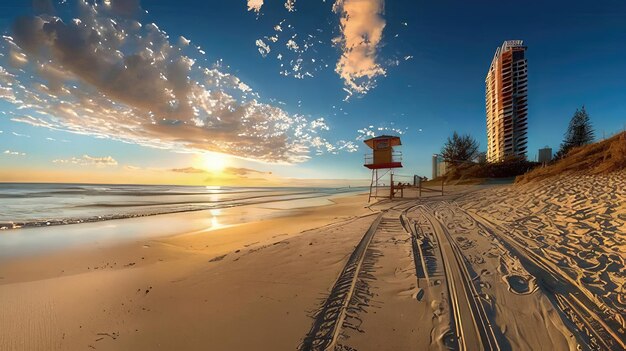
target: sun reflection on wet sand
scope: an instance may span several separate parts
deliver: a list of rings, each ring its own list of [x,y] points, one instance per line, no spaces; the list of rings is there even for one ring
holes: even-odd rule
[[[211,220],[210,218],[211,223],[209,227],[206,229],[218,229],[224,226],[220,222],[218,217],[222,214],[222,210],[220,209],[212,209],[208,211],[211,215]]]

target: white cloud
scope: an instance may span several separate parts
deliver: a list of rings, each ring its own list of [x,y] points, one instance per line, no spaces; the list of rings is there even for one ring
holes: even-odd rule
[[[357,136],[355,140],[359,141],[386,134],[401,135],[405,134],[409,127],[402,128],[395,126],[395,123],[391,122],[389,126],[384,124],[379,126],[370,125],[363,128],[357,130]]]
[[[74,164],[86,166],[95,166],[99,167],[112,166],[117,166],[118,162],[114,158],[110,156],[99,157],[95,157],[87,155],[84,155],[80,157],[73,157],[69,159],[56,159],[52,161],[53,163],[64,164]]]
[[[36,126],[185,152],[212,151],[267,162],[289,163],[307,161],[311,149],[318,150],[327,143],[311,126],[304,116],[289,114],[279,107],[261,102],[258,94],[235,76],[225,72],[220,65],[204,67],[195,62],[196,48],[187,44],[187,39],[170,42],[168,34],[153,23],[143,25],[129,17],[112,17],[111,12],[129,14],[138,9],[138,2],[126,6],[114,0],[109,7],[78,0],[79,21],[64,21],[59,17],[45,16],[22,17],[15,22],[13,35],[0,38],[0,53],[13,51],[26,56],[27,63],[18,67],[7,62],[7,55],[0,57],[0,87],[9,87],[8,91],[0,90],[0,98],[18,106],[24,113],[10,119]],[[296,131],[304,131],[301,136],[296,136]]]
[[[289,12],[293,12],[297,9],[295,9],[295,4],[296,0],[286,0],[284,6]]]
[[[20,137],[23,137],[30,138],[30,135],[22,134],[16,132],[12,132],[12,135]]]
[[[270,48],[269,44],[276,44],[271,47],[271,50],[276,52],[276,63],[279,68],[278,73],[283,76],[301,79],[314,77],[317,72],[328,68],[328,64],[322,58],[316,57],[321,54],[313,47],[325,43],[318,38],[318,34],[324,31],[318,29],[312,33],[305,33],[296,31],[295,26],[287,22],[287,19],[282,19],[278,24],[274,25],[271,33],[256,41],[256,45],[262,57],[266,58]],[[295,2],[291,5],[295,6]]]
[[[247,9],[248,11],[252,11],[258,13],[260,13],[262,7],[264,3],[264,0],[247,0]],[[295,4],[296,0],[286,0],[284,4],[285,9],[287,9],[287,11],[292,12],[296,10],[295,8]]]
[[[340,150],[344,150],[347,152],[352,153],[358,151],[358,145],[351,141],[339,140],[337,144],[337,149]]]
[[[384,9],[384,0],[336,0],[332,9],[340,15],[341,36],[333,40],[339,45],[343,52],[336,66],[335,70],[344,81],[345,89],[349,96],[355,93],[364,94],[374,87],[376,77],[387,74],[385,70],[377,61],[377,50],[382,37],[385,21],[381,16]]]
[[[187,46],[189,45],[191,41],[183,36],[180,36],[179,39],[179,44],[182,46]]]
[[[256,45],[260,54],[264,57],[268,56],[267,55],[271,50],[271,49],[263,40],[259,39],[256,40]]]
[[[264,2],[263,0],[247,0],[248,11],[255,11],[253,12],[259,13]]]
[[[14,151],[9,150],[5,150],[3,153],[7,155],[24,156],[26,155],[26,153]]]
[[[296,51],[300,48],[299,47],[297,43],[292,39],[289,39],[286,44],[286,46],[289,50]]]

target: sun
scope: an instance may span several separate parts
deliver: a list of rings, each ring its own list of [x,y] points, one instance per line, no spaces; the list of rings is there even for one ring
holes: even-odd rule
[[[207,152],[208,153],[201,154],[198,160],[199,165],[198,166],[205,170],[212,172],[221,172],[227,165],[227,156],[223,154]]]

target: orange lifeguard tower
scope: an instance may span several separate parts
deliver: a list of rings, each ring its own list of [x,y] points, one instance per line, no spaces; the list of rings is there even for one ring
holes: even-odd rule
[[[366,154],[365,159],[364,166],[372,170],[372,175],[368,203],[372,197],[377,197],[378,181],[388,173],[390,174],[390,193],[389,198],[393,198],[394,191],[393,186],[393,169],[402,167],[402,153],[394,150],[394,146],[400,146],[401,142],[400,138],[396,136],[384,135],[365,140],[364,143],[373,150],[372,154]],[[379,176],[379,169],[386,170]]]

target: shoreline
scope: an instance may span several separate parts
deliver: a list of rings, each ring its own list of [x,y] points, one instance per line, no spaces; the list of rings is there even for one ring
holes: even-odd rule
[[[5,313],[0,314],[0,349],[13,350],[136,349],[204,349],[210,344],[217,349],[239,349],[272,344],[272,339],[282,346],[278,349],[292,349],[299,339],[299,330],[305,330],[311,319],[300,308],[313,309],[345,258],[343,252],[350,250],[353,241],[370,222],[372,211],[365,207],[367,199],[366,194],[336,198],[331,205],[288,210],[289,215],[210,230],[203,230],[158,238],[138,239],[124,243],[71,248],[53,252],[4,260],[0,265],[0,302]],[[271,326],[263,318],[293,312]],[[291,330],[292,337],[274,338],[280,330]],[[310,270],[317,263],[325,261],[328,267]],[[292,302],[278,303],[288,297],[284,293],[296,298]],[[334,235],[336,226],[343,226],[342,235]],[[247,321],[255,321],[257,328],[246,327]],[[237,337],[244,329],[248,337]],[[245,320],[239,318],[239,313],[246,313]]]
[[[149,204],[144,206],[148,207],[152,206],[156,207],[160,206],[185,205],[189,208],[180,209],[178,208],[166,208],[153,212],[142,212],[138,211],[118,214],[107,214],[82,217],[70,217],[58,219],[46,218],[38,218],[27,220],[0,220],[0,231],[21,229],[38,228],[43,228],[75,224],[80,224],[95,223],[113,220],[140,218],[162,215],[185,213],[201,211],[219,210],[244,206],[249,206],[262,205],[268,203],[272,203],[326,199],[330,199],[334,197],[351,196],[362,194],[362,190],[354,190],[352,191],[345,191],[333,194],[317,193],[313,191],[299,193],[285,194],[261,195],[240,199],[247,202],[233,202],[233,199],[225,199],[217,201],[209,201],[213,205],[206,205],[202,206],[197,204],[207,203],[207,201],[186,201],[178,203]],[[83,207],[115,207],[116,206],[97,205],[87,205]],[[274,197],[287,197],[285,198],[270,200],[266,199]],[[245,193],[246,191],[232,192],[229,195],[241,193]],[[265,200],[262,201],[249,201],[257,198]],[[196,193],[186,195],[196,195],[200,196],[205,194]],[[131,207],[136,205],[120,206],[121,207]],[[301,196],[310,194],[314,196]],[[170,195],[180,195],[178,194],[167,194]]]
[[[7,254],[0,257],[0,285],[19,281],[4,273],[22,265],[29,266],[45,265],[44,262],[60,262],[59,266],[67,265],[76,256],[79,262],[97,253],[101,257],[115,257],[117,253],[132,250],[160,247],[162,251],[186,251],[218,256],[238,249],[255,247],[273,243],[274,238],[285,238],[332,223],[371,213],[366,207],[367,195],[358,195],[337,196],[326,204],[287,209],[264,208],[254,205],[219,210],[224,211],[233,210],[229,213],[220,213],[215,216],[210,210],[178,213],[83,224],[82,226],[61,226],[64,232],[71,228],[71,233],[61,233],[57,237],[50,232],[55,228],[30,228],[23,231],[14,231],[2,233],[1,239],[5,240],[11,236],[22,242],[26,241],[27,248],[12,247],[8,245],[0,246]],[[55,274],[26,274],[28,280],[37,280],[55,277]],[[79,272],[80,269],[60,269],[62,274],[58,276]],[[131,231],[134,233],[125,236],[110,234],[114,231]],[[39,247],[43,244],[52,242],[61,243],[59,247]],[[215,223],[216,218],[225,219],[227,216],[232,222],[224,223]],[[85,265],[88,271],[101,266],[97,264]],[[42,271],[53,271],[48,267],[43,267]],[[117,263],[109,268],[120,268]],[[102,233],[93,236],[93,231]],[[28,273],[29,269],[18,269]],[[255,233],[250,237],[246,233]]]
[[[293,216],[293,212],[303,209],[335,205],[335,199],[364,196],[360,193],[343,193],[297,199],[285,199],[218,208],[192,210],[123,218],[100,220],[92,222],[78,223],[79,225],[61,225],[26,227],[19,230],[6,230],[0,231],[0,250],[7,251],[11,253],[0,257],[0,262],[4,259],[18,255],[22,252],[30,255],[48,251],[56,251],[80,245],[98,243],[103,239],[110,245],[115,245],[114,237],[122,243],[142,239],[155,239],[178,235],[205,230],[215,230],[230,226],[259,221],[269,218]],[[283,206],[270,206],[276,203],[283,204]],[[90,234],[81,234],[85,232]]]

